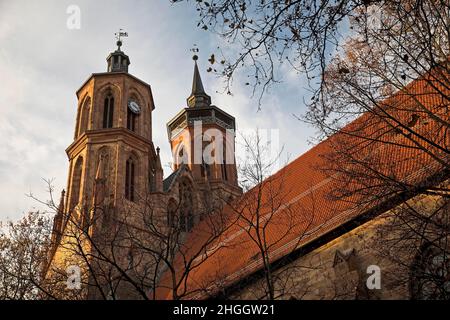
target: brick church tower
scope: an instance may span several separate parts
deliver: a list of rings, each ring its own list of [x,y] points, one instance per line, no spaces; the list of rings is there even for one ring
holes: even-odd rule
[[[84,210],[102,202],[107,202],[110,206],[115,207],[123,202],[137,202],[140,196],[144,195],[156,188],[156,167],[158,155],[155,150],[152,140],[152,111],[155,109],[150,85],[128,73],[129,58],[120,48],[122,43],[118,41],[118,48],[107,57],[107,72],[92,74],[77,92],[78,103],[74,141],[66,150],[69,160],[69,168],[67,198],[64,213],[78,211],[81,221],[89,218],[90,213]]]
[[[48,270],[67,265],[67,249],[63,248],[77,234],[81,234],[80,238],[92,237],[103,238],[115,232],[107,229],[112,227],[112,219],[120,220],[130,207],[138,208],[145,197],[152,193],[162,192],[163,175],[159,153],[159,148],[155,149],[152,140],[152,112],[155,108],[150,85],[128,73],[130,59],[121,49],[122,43],[119,38],[116,50],[107,56],[107,72],[92,74],[76,93],[78,101],[74,136],[74,140],[66,150],[69,161],[67,192],[63,191],[58,211],[54,219],[52,238],[53,247],[49,255],[48,264],[44,269],[44,273],[48,274]]]
[[[167,124],[169,140],[171,146],[175,171],[183,164],[188,166],[196,183],[201,187],[210,188],[212,192],[220,198],[234,197],[240,195],[242,191],[238,184],[235,156],[235,118],[216,106],[212,105],[210,96],[205,92],[197,64],[198,57],[194,55],[194,73],[191,93],[187,100],[187,107],[183,109]]]

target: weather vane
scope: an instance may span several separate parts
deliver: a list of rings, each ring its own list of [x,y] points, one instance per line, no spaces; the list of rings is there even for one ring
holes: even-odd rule
[[[122,44],[121,37],[128,37],[128,33],[123,31],[124,30],[120,28],[119,30],[120,31],[115,33],[115,36],[117,40],[117,44],[119,51]]]

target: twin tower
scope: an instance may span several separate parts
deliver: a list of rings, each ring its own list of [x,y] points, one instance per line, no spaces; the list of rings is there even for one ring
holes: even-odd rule
[[[235,118],[212,104],[211,99],[205,92],[195,60],[191,95],[187,99],[187,107],[183,108],[167,125],[169,140],[173,156],[173,171],[165,180],[160,157],[160,149],[154,145],[152,137],[152,113],[155,109],[151,86],[127,72],[131,60],[121,49],[119,40],[118,48],[107,57],[107,72],[92,74],[77,92],[78,103],[74,137],[74,141],[66,150],[69,160],[69,170],[66,194],[62,196],[59,211],[54,220],[54,238],[62,234],[67,217],[76,215],[81,224],[87,223],[93,213],[88,209],[102,204],[119,211],[126,205],[139,206],[140,202],[152,198],[168,205],[172,211],[172,218],[178,221],[177,225],[187,232],[196,224],[196,212],[204,210],[211,204],[211,199],[227,199],[240,195],[242,191],[238,186],[234,149],[235,143]]]

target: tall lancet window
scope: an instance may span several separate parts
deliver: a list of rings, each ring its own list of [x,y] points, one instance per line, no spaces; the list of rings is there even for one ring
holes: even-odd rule
[[[222,176],[223,180],[228,180],[227,168],[226,157],[227,156],[226,151],[226,143],[224,143],[223,149],[222,166],[221,164],[222,172]]]
[[[132,131],[136,131],[136,127],[137,115],[128,108],[127,109],[127,129],[131,130]]]
[[[110,94],[108,94],[105,99],[104,102],[103,122],[103,128],[112,128],[113,126],[114,106],[114,97]]]
[[[133,158],[131,156],[126,162],[126,166],[125,185],[125,198],[130,201],[134,201],[135,199],[135,174],[136,164]]]
[[[70,207],[71,210],[78,205],[80,199],[81,183],[82,175],[83,163],[83,159],[80,155],[77,160],[74,166],[73,171],[72,182],[71,186]]]
[[[90,119],[89,119],[91,100],[89,96],[88,98],[86,98],[82,105],[80,118],[79,129],[77,135],[78,136],[82,134],[89,129],[89,123]]]

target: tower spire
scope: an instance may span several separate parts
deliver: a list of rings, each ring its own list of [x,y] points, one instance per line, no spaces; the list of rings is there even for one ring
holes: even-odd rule
[[[194,72],[193,79],[192,90],[191,95],[198,94],[206,94],[204,90],[204,89],[199,71],[198,69],[197,60],[193,60],[195,61],[194,66]]]
[[[197,54],[193,56],[194,64],[194,72],[193,77],[192,90],[191,94],[187,99],[187,103],[189,107],[207,107],[211,105],[211,99],[209,95],[207,95],[204,89],[201,78],[197,63],[198,58]]]

